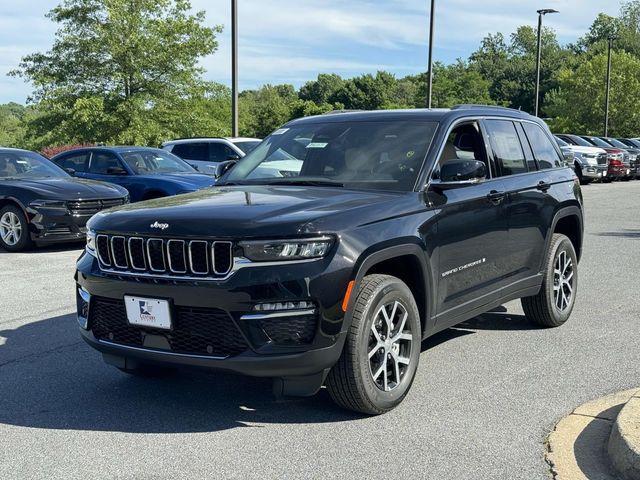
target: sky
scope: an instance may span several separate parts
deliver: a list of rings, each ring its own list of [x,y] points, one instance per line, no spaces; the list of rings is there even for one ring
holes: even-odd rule
[[[400,76],[426,71],[429,17],[429,0],[239,0],[239,81],[241,89],[250,89],[266,84],[292,83],[297,87],[321,73],[333,72],[348,77],[383,69]],[[545,16],[545,25],[554,28],[561,43],[573,42],[585,33],[599,12],[617,15],[620,6],[617,0],[436,0],[435,22],[434,59],[447,63],[466,57],[476,49],[485,35],[499,31],[507,35],[523,24],[536,25],[538,8],[554,8],[561,13]],[[0,103],[12,101],[24,104],[32,88],[21,79],[8,77],[7,72],[16,67],[22,57],[30,53],[49,50],[57,27],[44,16],[60,0],[0,0]],[[202,61],[208,79],[230,85],[230,0],[191,0],[194,10],[205,10],[208,25],[223,25],[224,31],[219,37],[219,50]]]

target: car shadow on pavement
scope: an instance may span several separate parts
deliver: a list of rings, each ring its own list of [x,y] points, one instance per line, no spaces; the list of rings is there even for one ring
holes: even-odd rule
[[[17,252],[17,254],[32,254],[53,253],[71,251],[76,250],[81,251],[84,247],[84,240],[80,242],[63,243],[59,244],[48,245],[42,246],[34,246],[28,250]],[[16,253],[7,251],[0,247],[0,254],[16,254]]]
[[[504,331],[527,330],[537,330],[540,328],[527,319],[525,315],[508,313],[505,308],[504,312],[495,310],[481,315],[472,319],[459,324],[456,328],[462,328],[470,330],[489,330]]]
[[[611,237],[634,238],[640,238],[640,230],[634,229],[624,229],[620,231],[607,232],[603,232],[596,234],[599,236]]]
[[[272,394],[270,380],[208,372],[178,371],[173,375],[157,378],[138,378],[127,375],[103,363],[100,355],[81,340],[74,315],[64,315],[25,325],[13,330],[0,328],[0,423],[31,428],[149,433],[211,432],[241,427],[257,427],[271,423],[315,423],[348,421],[364,417],[336,407],[324,388],[315,397],[276,399]]]

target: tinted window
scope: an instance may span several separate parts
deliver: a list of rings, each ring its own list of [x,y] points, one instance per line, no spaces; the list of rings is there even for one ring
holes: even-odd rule
[[[185,143],[175,145],[171,151],[175,155],[183,159],[190,160],[207,161],[209,160],[208,145],[207,143]]]
[[[117,158],[114,154],[107,152],[94,152],[91,159],[89,170],[90,173],[101,174],[105,175],[110,174],[109,171],[110,168],[122,168],[122,166]]]
[[[239,142],[234,142],[235,146],[239,148],[241,150],[246,154],[247,154],[255,149],[260,143],[260,141],[243,141]]]
[[[539,168],[536,164],[532,149],[527,139],[525,132],[521,123],[517,121],[516,126],[521,144],[523,148],[529,171],[535,171]]]
[[[142,150],[125,152],[121,154],[126,163],[135,173],[140,174],[185,173],[196,173],[195,169],[182,159],[171,153],[157,149],[152,150]]]
[[[441,166],[450,161],[461,160],[475,160],[484,162],[488,178],[490,169],[485,149],[482,135],[476,122],[467,124],[459,125],[450,132],[438,162],[438,166],[434,174],[434,178],[439,178],[439,171]]]
[[[45,178],[54,177],[69,178],[69,175],[53,163],[38,154],[32,152],[15,150],[17,151],[0,151],[0,179],[5,178]]]
[[[535,124],[527,122],[523,124],[529,142],[540,169],[547,169],[559,167],[563,166],[563,161],[550,139],[541,127]]]
[[[72,169],[77,172],[86,172],[89,155],[89,153],[85,153],[73,154],[62,158],[55,161],[59,166],[65,169]]]
[[[237,157],[238,155],[235,151],[226,145],[222,143],[210,143],[210,161],[215,162],[223,162],[227,160],[232,156]]]
[[[524,154],[514,123],[510,121],[496,120],[488,120],[486,123],[491,145],[497,165],[499,175],[502,176],[524,173],[528,171],[526,160]]]
[[[413,189],[437,126],[436,122],[408,121],[342,121],[314,122],[277,130],[244,158],[230,172],[225,181],[244,184],[281,184],[306,182],[341,185],[347,188],[359,188],[383,190],[409,191]]]

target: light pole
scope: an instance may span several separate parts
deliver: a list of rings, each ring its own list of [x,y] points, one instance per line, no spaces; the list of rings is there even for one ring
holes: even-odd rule
[[[537,11],[538,15],[537,45],[536,79],[535,96],[535,116],[538,116],[539,112],[540,79],[541,67],[541,58],[542,36],[542,19],[544,15],[549,14],[558,13],[558,11],[553,9],[542,9]]]
[[[238,17],[237,0],[231,0],[231,7],[232,23],[231,33],[232,41],[232,136],[235,137],[239,136],[238,117],[239,119],[238,110]]]
[[[612,54],[613,41],[616,39],[613,35],[608,38],[608,58],[606,80],[605,107],[604,135],[606,137],[608,137],[609,115],[610,98],[611,78]]]
[[[428,64],[428,79],[427,102],[427,108],[431,108],[432,106],[433,75],[433,51],[434,29],[435,0],[431,0],[430,21],[429,43]]]

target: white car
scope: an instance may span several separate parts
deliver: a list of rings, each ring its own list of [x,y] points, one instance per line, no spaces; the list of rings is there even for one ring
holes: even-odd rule
[[[602,148],[591,146],[586,146],[569,143],[573,136],[567,138],[567,135],[556,135],[555,138],[561,149],[567,149],[574,153],[574,168],[581,184],[587,184],[594,180],[598,180],[605,181],[607,174],[607,152]]]
[[[178,156],[196,168],[202,173],[210,175],[215,175],[216,169],[219,163],[230,160],[238,160],[242,158],[260,144],[261,140],[256,138],[240,137],[226,137],[224,138],[202,138],[180,139],[163,143],[162,148]]]

